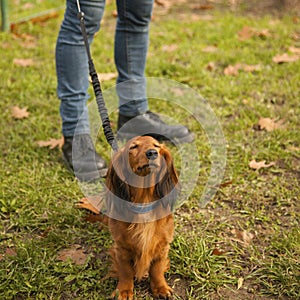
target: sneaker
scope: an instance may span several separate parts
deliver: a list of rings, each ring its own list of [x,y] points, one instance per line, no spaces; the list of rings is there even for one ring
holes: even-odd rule
[[[94,181],[102,177],[106,177],[107,169],[106,162],[99,155],[95,150],[94,145],[91,138],[89,134],[82,134],[71,137],[64,137],[64,144],[62,148],[63,157],[64,161],[67,166],[75,175],[80,181]]]
[[[118,125],[117,139],[124,140],[128,140],[136,136],[145,135],[151,136],[159,141],[170,141],[176,143],[191,143],[194,139],[194,134],[189,131],[187,127],[180,125],[169,125],[164,122],[158,115],[148,110],[146,113],[133,117],[127,117],[119,114]]]

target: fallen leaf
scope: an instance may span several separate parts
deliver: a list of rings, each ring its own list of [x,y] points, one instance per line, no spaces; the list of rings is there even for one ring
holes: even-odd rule
[[[237,288],[238,290],[242,287],[244,280],[241,276],[239,279],[238,277]]]
[[[271,34],[269,30],[270,29],[263,29],[255,31],[255,35],[259,37],[264,38],[271,36]]]
[[[252,72],[261,70],[261,65],[243,65],[241,69],[246,72]]]
[[[224,70],[224,74],[228,76],[237,76],[239,72],[239,70],[242,70],[246,72],[251,72],[258,71],[261,69],[261,65],[250,65],[238,63],[235,65],[231,65],[227,66]]]
[[[69,259],[77,265],[82,265],[86,262],[87,256],[84,252],[80,245],[74,244],[71,248],[67,249],[60,250],[57,257],[57,260],[66,262]]]
[[[244,41],[253,37],[254,36],[260,37],[261,38],[265,38],[271,36],[269,29],[263,29],[257,30],[253,28],[248,26],[244,26],[238,33],[238,38],[240,41]]]
[[[50,140],[46,141],[37,141],[37,144],[41,147],[50,147],[48,148],[53,149],[57,147],[61,149],[64,143],[64,139],[62,136],[60,139],[56,139],[50,138]]]
[[[216,66],[214,62],[209,62],[206,67],[207,70],[210,71],[211,71],[215,70]]]
[[[28,118],[29,114],[31,114],[27,111],[27,107],[23,108],[21,108],[18,106],[13,106],[12,108],[12,112],[11,114],[13,118],[17,119],[21,119]]]
[[[249,167],[253,169],[258,170],[262,168],[268,168],[276,164],[274,163],[276,162],[272,162],[268,164],[267,165],[265,160],[257,162],[255,159],[251,161],[250,160]]]
[[[238,33],[238,39],[242,41],[244,41],[251,38],[254,34],[254,29],[248,26],[244,26]]]
[[[227,76],[236,76],[238,75],[238,71],[240,67],[239,65],[233,65],[235,66],[229,65],[224,69],[223,73]]]
[[[30,66],[35,65],[35,61],[31,58],[25,59],[20,58],[19,60],[19,58],[15,58],[14,60],[13,58],[13,63],[18,66],[25,67],[26,67]]]
[[[255,235],[251,233],[244,230],[243,231],[236,229],[232,229],[231,232],[233,235],[235,237],[231,239],[240,243],[245,246],[249,246],[251,242],[255,236]]]
[[[258,123],[259,129],[264,130],[268,131],[266,132],[270,132],[272,131],[280,128],[284,126],[283,125],[284,120],[280,120],[276,121],[274,119],[268,118],[260,118],[259,122]]]
[[[282,63],[294,62],[298,60],[300,57],[300,56],[296,55],[290,55],[287,53],[283,53],[285,54],[280,54],[273,57],[272,60],[274,62],[279,64]]]
[[[169,45],[164,45],[162,48],[163,51],[168,52],[173,52],[177,50],[178,49],[178,45],[176,44],[173,44]]]
[[[295,47],[291,46],[291,48],[290,46],[288,50],[290,50],[288,51],[295,54],[300,55],[300,48]]]

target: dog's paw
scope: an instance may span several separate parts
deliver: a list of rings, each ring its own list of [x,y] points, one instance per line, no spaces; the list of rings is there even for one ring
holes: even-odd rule
[[[131,290],[124,290],[120,291],[117,289],[112,293],[111,297],[112,299],[123,300],[133,300],[133,291]]]
[[[152,287],[152,293],[154,298],[157,299],[171,299],[173,291],[168,285],[163,285],[165,286],[156,287]]]

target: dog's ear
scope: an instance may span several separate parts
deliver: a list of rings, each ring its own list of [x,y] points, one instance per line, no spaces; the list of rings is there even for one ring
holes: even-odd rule
[[[169,205],[172,211],[175,206],[177,197],[179,193],[179,182],[178,177],[173,161],[170,151],[163,145],[160,151],[163,160],[162,163],[161,174],[159,174],[158,182],[156,185],[156,193],[159,199],[163,199],[162,203],[165,208]]]
[[[109,166],[106,178],[106,189],[107,187],[106,196],[106,204],[109,211],[112,209],[122,210],[122,204],[123,202],[118,199],[119,198],[122,200],[130,201],[129,187],[126,181],[126,174],[128,167],[128,159],[124,156],[129,154],[125,151],[121,150],[113,156]]]

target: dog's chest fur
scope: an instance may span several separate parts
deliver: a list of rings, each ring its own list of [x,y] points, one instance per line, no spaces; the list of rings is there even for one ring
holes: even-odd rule
[[[115,244],[113,248],[117,248],[122,245],[122,248],[126,248],[130,253],[135,271],[135,277],[139,280],[145,276],[148,272],[152,261],[156,259],[156,257],[160,256],[163,248],[164,252],[173,238],[173,219],[172,214],[160,220],[146,223],[135,223],[129,224],[116,222],[113,227],[114,229],[112,233],[114,236]],[[122,231],[122,235],[118,234]]]

